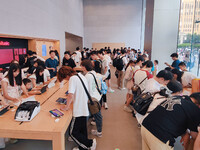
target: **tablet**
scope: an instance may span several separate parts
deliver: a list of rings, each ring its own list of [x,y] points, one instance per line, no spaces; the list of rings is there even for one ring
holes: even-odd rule
[[[67,103],[67,99],[65,98],[59,98],[55,101],[58,102],[60,104],[66,104]]]
[[[60,117],[64,115],[62,112],[57,109],[52,109],[54,110],[49,111],[52,115],[56,117]]]

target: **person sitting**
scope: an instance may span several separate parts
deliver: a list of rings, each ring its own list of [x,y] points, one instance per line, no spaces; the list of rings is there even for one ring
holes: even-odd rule
[[[177,96],[170,98],[169,98],[156,107],[147,117],[143,120],[141,129],[142,141],[142,149],[145,150],[157,150],[166,149],[173,150],[174,148],[175,138],[182,136],[182,139],[184,147],[187,146],[188,138],[185,138],[185,136],[190,136],[190,135],[195,139],[197,135],[197,128],[200,123],[200,92],[196,93],[193,93],[189,96]],[[189,129],[190,133],[187,132],[187,129]]]
[[[178,65],[179,65],[180,62],[178,58],[178,54],[177,53],[173,53],[172,55],[171,53],[171,57],[173,61],[172,65],[169,65],[166,61],[165,64],[172,69],[176,69],[175,68],[179,70],[180,69]]]
[[[54,50],[52,50],[48,53],[50,54],[50,58],[48,58],[45,62],[46,69],[48,69],[50,74],[50,78],[54,78],[52,77],[56,76],[57,72],[57,68],[59,64],[58,63],[57,59],[55,59],[55,57],[56,55]]]
[[[36,69],[35,73],[30,76],[29,75],[29,79],[32,81],[33,87],[33,88],[37,87],[41,87],[40,84],[42,83],[44,85],[49,83],[50,81],[50,74],[48,70],[43,68],[42,66],[38,66]]]
[[[59,69],[57,77],[60,83],[64,80],[70,81],[69,82],[69,87],[68,91],[69,93],[67,97],[67,104],[61,107],[60,109],[64,111],[68,111],[70,108],[71,103],[73,102],[73,108],[72,119],[69,129],[70,127],[70,133],[69,133],[71,137],[79,146],[79,148],[75,148],[72,150],[76,150],[78,149],[82,150],[86,149],[95,150],[96,148],[96,139],[88,139],[87,128],[87,117],[89,116],[88,103],[88,97],[80,79],[82,79],[83,82],[86,87],[87,91],[88,90],[88,86],[87,79],[80,73],[77,74],[71,67],[65,66],[63,66]]]
[[[64,56],[62,64],[64,66],[68,66],[72,68],[76,67],[76,65],[73,59],[72,59],[69,51],[65,51],[64,54]]]
[[[41,94],[41,93],[40,89],[34,88],[32,88],[32,83],[30,79],[26,78],[22,80],[24,81],[23,82],[29,95],[34,95]]]
[[[3,78],[1,82],[2,84],[3,95],[6,103],[10,104],[10,103],[18,106],[21,102],[20,97],[20,88],[21,88],[23,92],[27,97],[28,95],[28,94],[24,85],[22,81],[21,70],[19,64],[13,63],[12,63],[9,68],[8,74]]]
[[[172,69],[172,71],[171,71],[173,74],[175,79],[179,81],[183,86],[183,87],[190,88],[192,87],[192,80],[198,77],[190,72],[182,72],[177,69]]]

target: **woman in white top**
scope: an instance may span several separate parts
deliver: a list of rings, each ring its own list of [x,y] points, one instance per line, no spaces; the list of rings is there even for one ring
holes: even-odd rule
[[[35,73],[30,76],[29,75],[29,79],[31,79],[33,86],[34,87],[38,87],[36,86],[41,84],[39,83],[48,84],[50,81],[50,74],[48,70],[43,68],[42,66],[38,66],[36,69]]]
[[[126,68],[125,76],[124,77],[125,81],[125,85],[128,91],[126,97],[126,104],[124,106],[124,110],[128,112],[132,112],[132,110],[127,106],[129,106],[129,102],[132,101],[133,97],[132,91],[131,89],[133,85],[133,81],[134,65],[135,65],[134,61],[130,60]]]
[[[88,103],[88,97],[87,95],[80,79],[82,79],[82,80],[85,85],[86,89],[88,89],[88,86],[87,79],[80,73],[77,74],[71,67],[66,66],[62,66],[59,70],[57,76],[59,81],[61,82],[64,80],[68,80],[69,82],[69,86],[67,99],[67,103],[66,105],[61,107],[61,110],[65,111],[69,111],[72,101],[73,103],[73,111],[72,115],[73,117],[70,126],[70,135],[75,142],[79,145],[79,149],[88,149],[95,150],[96,148],[96,139],[90,140],[92,139],[88,139],[87,128],[87,117],[89,116]],[[72,149],[75,150],[75,149],[76,148]],[[76,150],[78,149],[77,147]]]
[[[19,98],[20,98],[20,88],[21,88],[23,92],[27,97],[28,95],[28,94],[24,85],[22,81],[21,70],[19,64],[13,63],[12,65],[11,63],[8,73],[4,79],[3,77],[2,84],[3,95],[5,99],[6,104],[7,103],[11,103],[15,105],[19,105],[21,101]]]
[[[141,56],[137,58],[135,67],[134,68],[134,72],[138,70],[142,67],[142,63],[144,62],[144,58]]]
[[[91,69],[93,69],[92,64],[93,63],[89,60],[84,60],[81,62],[81,66],[83,70],[83,74],[84,73],[88,83],[88,91],[91,97],[92,97],[99,101],[101,100],[101,94],[100,89],[98,85],[96,72]],[[92,134],[97,136],[100,137],[102,136],[102,120],[101,109],[99,112],[93,115],[96,123],[97,130],[93,130],[92,128],[91,132]]]

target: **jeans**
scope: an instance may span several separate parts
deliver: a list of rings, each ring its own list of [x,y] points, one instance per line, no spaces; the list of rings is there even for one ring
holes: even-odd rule
[[[101,109],[99,112],[93,115],[93,116],[95,119],[97,130],[98,132],[102,132],[102,120]]]

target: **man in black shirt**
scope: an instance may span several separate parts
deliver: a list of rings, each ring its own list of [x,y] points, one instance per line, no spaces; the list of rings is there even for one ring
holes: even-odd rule
[[[187,145],[188,140],[187,138],[183,138],[185,134],[189,134],[185,131],[190,130],[190,135],[194,137],[196,137],[193,135],[197,135],[197,127],[200,123],[200,92],[198,93],[194,93],[189,96],[191,97],[179,97],[167,98],[167,100],[162,103],[155,108],[144,120],[142,124],[143,125],[141,130],[142,138],[142,149],[145,150],[150,150],[173,149],[175,141],[176,140],[174,139],[181,135],[183,139],[182,139],[184,147]]]
[[[68,66],[72,68],[76,67],[76,65],[73,59],[72,59],[69,51],[65,51],[64,54],[64,56],[62,64],[64,66]]]

